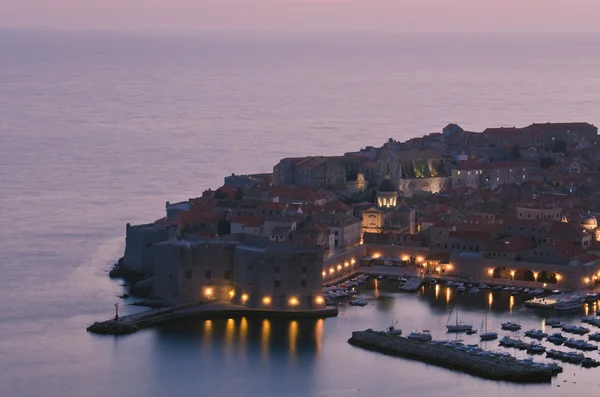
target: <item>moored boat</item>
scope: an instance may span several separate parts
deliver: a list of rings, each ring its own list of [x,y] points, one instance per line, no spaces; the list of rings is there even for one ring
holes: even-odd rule
[[[507,322],[501,323],[501,325],[502,329],[507,330],[513,331],[517,331],[521,329],[521,325],[520,324],[509,321]]]
[[[430,333],[422,332],[412,332],[408,335],[408,339],[410,339],[416,341],[431,341],[432,337]]]

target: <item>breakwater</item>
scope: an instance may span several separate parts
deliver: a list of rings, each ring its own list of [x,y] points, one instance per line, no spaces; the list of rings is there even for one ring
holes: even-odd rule
[[[550,382],[553,376],[551,369],[533,367],[512,359],[479,355],[425,342],[413,341],[403,337],[390,335],[384,332],[378,332],[371,330],[353,332],[348,342],[355,346],[385,354],[419,361],[429,364],[454,370],[487,379],[521,383],[531,383]]]

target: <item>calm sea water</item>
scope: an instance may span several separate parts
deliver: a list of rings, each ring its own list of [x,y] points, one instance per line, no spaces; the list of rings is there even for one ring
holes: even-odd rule
[[[599,121],[600,94],[600,39],[585,37],[437,37],[345,36],[309,37],[200,35],[183,37],[150,35],[0,31],[0,330],[0,396],[161,396],[179,394],[270,396],[360,396],[425,395],[498,396],[521,392],[533,396],[597,394],[599,370],[582,370],[570,365],[552,386],[517,386],[484,381],[421,364],[364,352],[345,344],[353,329],[382,328],[397,320],[405,331],[428,328],[441,337],[449,308],[444,291],[426,290],[421,296],[401,295],[382,289],[364,291],[373,303],[365,308],[343,308],[338,318],[309,322],[271,322],[253,319],[198,321],[149,329],[127,337],[98,337],[84,332],[88,323],[109,317],[123,287],[107,278],[107,269],[123,252],[125,223],[151,221],[162,216],[166,200],[187,199],[221,183],[224,174],[268,171],[284,155],[333,154],[440,130],[447,122],[456,122],[467,129],[480,130],[488,126],[524,125],[534,121]],[[511,312],[508,295],[494,297],[491,323],[514,315],[527,327],[540,326],[541,318],[521,309],[518,298]],[[486,297],[467,297],[463,316],[478,324]]]

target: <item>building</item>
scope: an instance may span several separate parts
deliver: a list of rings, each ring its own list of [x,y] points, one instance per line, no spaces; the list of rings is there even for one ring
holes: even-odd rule
[[[344,249],[355,246],[360,243],[362,236],[362,220],[345,214],[320,214],[314,216],[314,220],[330,229],[334,236],[334,249]]]
[[[364,179],[363,164],[369,159],[364,156],[351,154],[346,156],[312,156],[297,158],[284,158],[278,164],[274,166],[273,175],[273,181],[275,185],[284,185],[309,186],[315,189],[327,189],[333,187],[350,187],[361,193],[367,185]]]

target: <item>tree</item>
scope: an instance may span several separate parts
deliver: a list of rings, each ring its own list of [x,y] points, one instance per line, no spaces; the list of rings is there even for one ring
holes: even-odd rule
[[[519,145],[515,145],[511,148],[510,155],[513,160],[517,160],[521,159],[521,154]]]
[[[565,141],[561,140],[556,140],[558,141],[555,141],[551,148],[551,151],[554,153],[567,153],[567,146]]]

